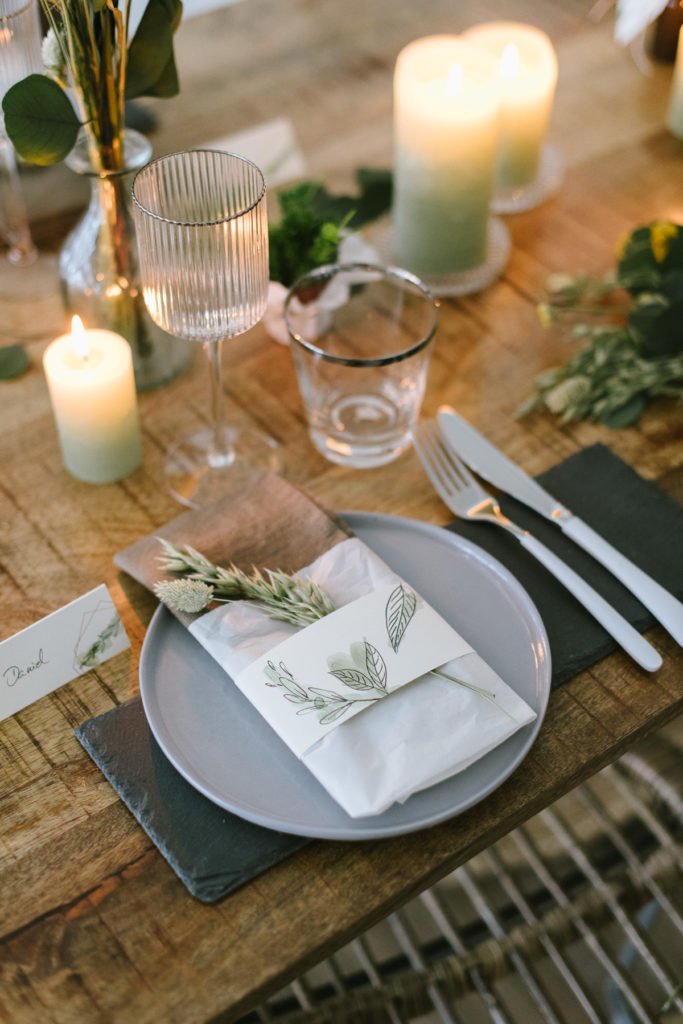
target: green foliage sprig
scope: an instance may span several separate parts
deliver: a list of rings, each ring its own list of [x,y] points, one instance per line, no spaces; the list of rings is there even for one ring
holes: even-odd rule
[[[572,321],[571,335],[588,343],[561,366],[548,370],[535,380],[535,392],[517,411],[522,416],[542,407],[559,416],[562,422],[589,419],[618,429],[636,423],[654,397],[667,396],[683,400],[683,226],[667,221],[657,221],[629,233],[619,244],[616,274],[600,279],[589,276],[554,275],[548,280],[546,296],[537,309],[543,326]]]
[[[358,195],[333,195],[319,182],[305,182],[279,192],[280,220],[269,227],[270,265],[270,279],[288,287],[298,278],[317,266],[335,261],[345,229],[357,229],[367,222],[380,216],[389,209],[391,202],[392,178],[390,171],[361,168],[356,171]]]
[[[123,627],[118,615],[115,613],[109,622],[96,639],[86,651],[78,660],[78,666],[81,668],[94,668],[101,662],[106,651],[110,646],[114,639],[121,634]]]
[[[169,97],[177,94],[179,87],[173,51],[173,37],[182,17],[182,0],[149,0],[134,36],[129,40],[129,19],[132,0],[39,0],[50,29],[42,47],[46,74],[32,74],[10,88],[2,101],[7,133],[20,155],[29,162],[44,165],[55,163],[67,156],[76,142],[80,129],[85,129],[90,157],[96,171],[117,171],[123,168],[122,138],[125,101],[141,96]],[[74,109],[67,93],[73,91],[78,111]]]

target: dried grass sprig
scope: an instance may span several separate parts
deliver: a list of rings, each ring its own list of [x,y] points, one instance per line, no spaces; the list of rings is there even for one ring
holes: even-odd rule
[[[253,570],[249,574],[231,564],[228,568],[214,564],[192,546],[177,545],[160,538],[165,553],[159,559],[166,573],[182,577],[175,581],[161,581],[154,586],[158,597],[173,610],[199,612],[213,603],[225,603],[237,600],[251,600],[272,618],[299,626],[307,626],[335,610],[334,604],[321,587],[309,580],[290,575],[278,570]]]

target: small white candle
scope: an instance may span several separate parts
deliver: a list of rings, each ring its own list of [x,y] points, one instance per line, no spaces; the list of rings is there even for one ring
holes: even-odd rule
[[[106,330],[85,330],[79,318],[74,316],[71,334],[58,337],[46,349],[43,361],[64,463],[69,472],[78,479],[91,483],[107,483],[120,479],[133,471],[141,461],[141,445],[131,351],[129,344],[121,336]]]
[[[672,134],[678,138],[683,140],[683,28],[679,33],[676,61],[672,82],[667,117],[667,125]]]
[[[553,103],[558,73],[557,58],[551,42],[546,34],[531,26],[510,22],[493,22],[476,26],[464,33],[464,37],[479,47],[486,49],[497,62],[501,88],[500,124],[496,176],[496,187],[502,191],[521,188],[532,183],[538,175],[541,150],[546,137]]]
[[[491,56],[456,36],[433,36],[412,42],[399,55],[395,69],[394,94],[395,163],[393,216],[394,232],[394,257],[399,264],[421,275],[444,275],[464,271],[484,263],[486,256],[487,232],[495,160],[498,105],[497,66]]]

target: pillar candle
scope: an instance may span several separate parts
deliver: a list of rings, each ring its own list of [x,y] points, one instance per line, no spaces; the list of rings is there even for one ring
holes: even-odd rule
[[[551,42],[545,33],[531,26],[510,22],[493,22],[476,26],[464,33],[464,38],[486,50],[496,60],[501,87],[500,124],[496,172],[496,188],[500,191],[507,191],[531,184],[538,175],[541,151],[546,136],[554,98],[558,72],[557,58]]]
[[[683,27],[679,34],[679,42],[677,50],[676,62],[672,81],[667,118],[667,125],[672,134],[678,138],[683,140]]]
[[[446,275],[471,269],[485,262],[490,201],[493,185],[498,107],[498,86],[494,59],[456,36],[433,36],[412,42],[398,56],[394,81],[394,106],[395,156],[393,218],[394,230],[394,257],[399,264],[422,275]]]
[[[46,349],[43,361],[64,463],[69,472],[78,479],[91,483],[107,483],[120,479],[133,471],[141,462],[141,445],[131,350],[124,338],[107,330],[85,330],[78,317],[74,317],[71,334],[58,337]]]

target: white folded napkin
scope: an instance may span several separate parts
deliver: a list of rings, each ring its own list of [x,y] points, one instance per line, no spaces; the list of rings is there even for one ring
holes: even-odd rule
[[[475,653],[469,653],[449,663],[444,670],[470,684],[496,694],[494,701],[464,686],[430,675],[422,676],[325,734],[302,758],[309,770],[352,818],[378,814],[423,789],[460,772],[537,717],[534,711]],[[297,631],[295,627],[272,619],[249,602],[241,601],[219,607],[195,620],[189,631],[232,677]],[[296,575],[312,579],[325,590],[338,608],[369,593],[381,586],[399,582],[399,578],[361,541],[354,537],[335,546]]]

